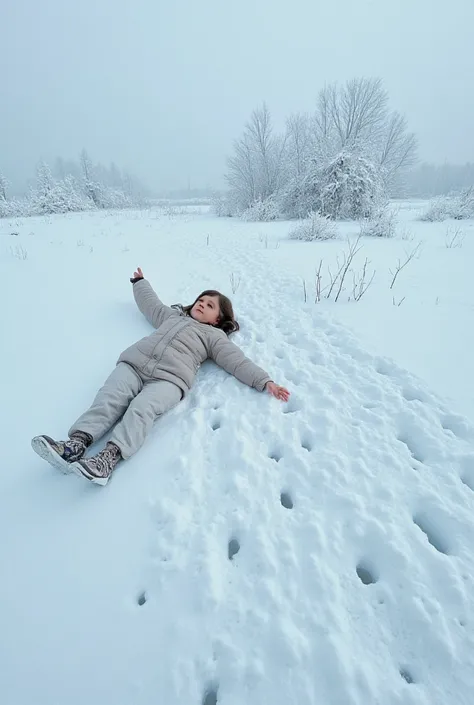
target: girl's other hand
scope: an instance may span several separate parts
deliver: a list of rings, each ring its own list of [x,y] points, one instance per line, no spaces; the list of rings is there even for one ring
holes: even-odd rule
[[[134,271],[133,278],[135,279],[140,278],[144,278],[143,272],[142,271],[140,267],[139,266],[135,272]]]
[[[287,402],[291,393],[285,388],[274,383],[270,381],[265,386],[265,390],[273,396],[278,399]]]

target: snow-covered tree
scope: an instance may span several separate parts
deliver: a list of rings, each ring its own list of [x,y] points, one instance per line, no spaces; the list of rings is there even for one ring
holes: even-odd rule
[[[78,211],[93,207],[93,204],[81,194],[79,186],[72,176],[68,175],[62,180],[58,181],[53,178],[51,170],[48,164],[43,161],[37,166],[36,185],[31,195],[30,202],[32,212],[40,215],[71,212],[72,211]]]
[[[225,193],[214,193],[212,200],[212,209],[215,214],[220,217],[232,217],[239,212],[239,207],[237,203],[233,202],[232,197],[232,193],[229,192]]]
[[[227,181],[230,187],[225,212],[230,204],[235,205],[234,214],[259,215],[274,211],[304,218],[309,211],[321,211],[335,217],[356,217],[368,208],[373,199],[372,194],[401,189],[402,176],[415,161],[417,144],[415,136],[408,131],[406,119],[399,113],[389,109],[387,92],[380,79],[355,78],[342,85],[335,83],[325,86],[319,93],[316,110],[312,115],[294,114],[288,118],[284,136],[274,135],[269,111],[266,105],[252,113],[241,138],[234,143],[234,154],[228,161]],[[355,179],[350,190],[346,183],[348,178]],[[319,202],[324,188],[326,205]],[[338,206],[339,194],[343,193],[341,202]]]
[[[9,183],[5,176],[0,172],[0,218],[17,217],[26,217],[30,215],[29,203],[25,200],[19,200],[14,198],[10,198],[8,192]]]
[[[118,209],[129,208],[136,205],[128,196],[123,190],[106,187],[101,190],[100,197],[101,207],[109,209]]]
[[[292,182],[283,201],[285,211],[292,217],[306,217],[309,212],[316,212],[334,219],[356,219],[369,217],[384,199],[384,186],[380,170],[366,158],[347,150],[341,152],[327,162],[321,164],[316,160],[312,160],[302,180]]]
[[[78,161],[56,157],[53,170],[46,162],[40,162],[37,167],[35,182],[31,184],[28,198],[22,201],[7,199],[7,181],[0,174],[0,217],[20,216],[25,217],[34,214],[47,214],[62,213],[100,208],[120,209],[134,207],[143,207],[146,203],[144,186],[132,175],[126,172],[123,176],[117,166],[113,162],[109,168],[99,165],[94,165],[86,150],[82,150]]]
[[[32,215],[29,202],[25,199],[21,200],[15,199],[4,200],[0,198],[0,218],[17,217],[27,217]]]
[[[36,183],[30,199],[33,210],[40,214],[57,212],[51,209],[51,205],[54,199],[52,195],[54,190],[55,184],[49,165],[46,162],[42,161],[38,164],[36,171]]]
[[[84,195],[81,191],[80,184],[71,174],[67,174],[65,178],[56,184],[57,196],[57,203],[63,205],[63,210],[60,212],[69,212],[87,210],[93,208],[93,204]]]
[[[5,176],[0,172],[0,201],[2,200],[6,202],[7,198],[8,182]]]
[[[8,183],[6,178],[0,171],[0,218],[9,217],[11,214],[12,208],[10,203],[7,199],[7,193]]]

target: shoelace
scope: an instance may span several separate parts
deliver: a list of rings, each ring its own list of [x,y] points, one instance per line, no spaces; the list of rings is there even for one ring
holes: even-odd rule
[[[85,442],[79,439],[71,438],[66,444],[69,449],[71,449],[71,451],[75,453],[85,448]]]
[[[86,446],[84,442],[80,439],[73,438],[68,440],[68,441],[64,443],[64,448],[63,455],[66,459],[70,457],[84,451]]]
[[[97,470],[101,473],[108,472],[112,466],[118,458],[118,448],[117,450],[107,447],[106,446],[99,454],[96,459],[96,464]]]

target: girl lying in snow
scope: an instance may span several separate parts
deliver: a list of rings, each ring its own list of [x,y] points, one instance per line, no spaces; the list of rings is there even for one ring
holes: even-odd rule
[[[227,339],[229,334],[239,329],[230,300],[219,292],[212,290],[204,291],[192,305],[184,307],[178,304],[171,307],[163,305],[139,267],[132,279],[134,297],[139,309],[157,330],[128,348],[121,354],[116,367],[97,394],[91,406],[70,428],[67,441],[56,441],[43,434],[32,439],[32,447],[40,456],[64,472],[75,472],[95,483],[105,485],[120,459],[127,459],[139,449],[156,419],[177,404],[190,389],[201,363],[209,358],[242,382],[260,391],[265,390],[278,399],[286,402],[290,396],[288,390],[274,383],[266,372],[248,359],[238,347]],[[84,457],[86,449],[114,426],[118,421],[110,440],[102,451],[91,457]]]

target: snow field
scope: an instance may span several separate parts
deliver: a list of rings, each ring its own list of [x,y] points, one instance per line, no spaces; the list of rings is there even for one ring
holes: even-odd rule
[[[336,318],[340,309],[301,303],[295,248],[275,247],[285,224],[255,225],[213,220],[205,216],[155,217],[154,211],[146,214],[91,214],[22,221],[19,236],[2,235],[2,246],[17,236],[28,251],[27,259],[2,258],[1,267],[8,335],[3,350],[9,374],[4,382],[7,402],[1,424],[5,434],[4,466],[15,470],[1,475],[4,580],[0,582],[2,621],[0,694],[7,705],[62,702],[235,705],[243,703],[361,705],[469,704],[474,683],[473,580],[474,426],[414,376],[383,355],[370,354]],[[287,405],[245,387],[209,362],[204,365],[189,397],[157,423],[142,451],[120,467],[105,490],[55,473],[31,453],[28,439],[41,431],[60,437],[89,402],[124,347],[150,330],[133,303],[128,277],[139,264],[166,303],[191,302],[203,287],[218,287],[231,295],[242,327],[233,340],[293,393]],[[370,298],[351,308],[374,313]],[[270,233],[268,248],[258,234]],[[240,283],[233,295],[229,277]]]

